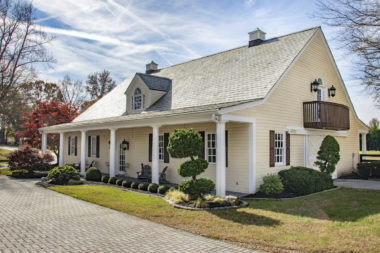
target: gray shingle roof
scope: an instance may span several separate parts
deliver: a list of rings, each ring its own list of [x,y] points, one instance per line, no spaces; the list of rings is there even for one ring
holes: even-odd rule
[[[147,110],[149,111],[161,111],[200,107],[212,105],[231,103],[240,103],[244,101],[250,101],[264,98],[299,53],[320,27],[310,29],[267,40],[260,44],[252,47],[244,46],[164,68],[150,75],[138,74],[150,88],[165,90],[166,94]],[[73,122],[121,116],[126,114],[126,98],[124,93],[132,79],[130,78],[120,84],[86,111],[76,118]]]

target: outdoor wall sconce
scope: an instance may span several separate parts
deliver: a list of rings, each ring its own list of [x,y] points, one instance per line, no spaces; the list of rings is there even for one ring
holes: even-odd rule
[[[129,142],[124,139],[122,143],[121,142],[121,147],[125,152],[125,150],[129,150]]]
[[[314,92],[312,91],[317,92],[318,90],[318,88],[320,84],[317,80],[316,78],[311,84],[311,92]]]
[[[336,89],[333,84],[328,90],[328,95],[332,97],[335,97],[336,93]]]

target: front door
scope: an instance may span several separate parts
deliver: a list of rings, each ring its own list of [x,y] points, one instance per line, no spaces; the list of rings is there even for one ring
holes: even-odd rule
[[[118,146],[118,151],[119,157],[118,162],[119,174],[125,174],[126,168],[126,152],[122,147],[122,142],[120,142]]]

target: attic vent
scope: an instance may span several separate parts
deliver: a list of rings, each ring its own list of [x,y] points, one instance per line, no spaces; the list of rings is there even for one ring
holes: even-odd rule
[[[158,64],[157,64],[153,61],[149,62],[151,63],[146,64],[146,74],[150,74],[158,71]]]
[[[257,28],[251,32],[249,32],[249,47],[251,47],[257,45],[258,45],[265,40],[265,35],[266,33],[262,31],[258,28]]]

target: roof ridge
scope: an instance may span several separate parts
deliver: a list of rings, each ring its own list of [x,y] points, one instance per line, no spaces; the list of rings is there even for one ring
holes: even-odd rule
[[[247,47],[247,45],[243,45],[245,46],[241,46],[223,51],[204,56],[180,63],[175,64],[161,69],[160,70],[168,69],[169,68],[184,64],[194,61],[213,56],[224,53],[235,50],[245,47]],[[295,34],[304,32],[315,29],[321,29],[321,26],[316,26],[309,28],[294,32],[287,34],[266,39],[266,41],[271,40],[275,38],[282,38],[288,36],[294,35]],[[160,71],[159,70],[158,72],[153,73],[151,74],[160,73]]]

